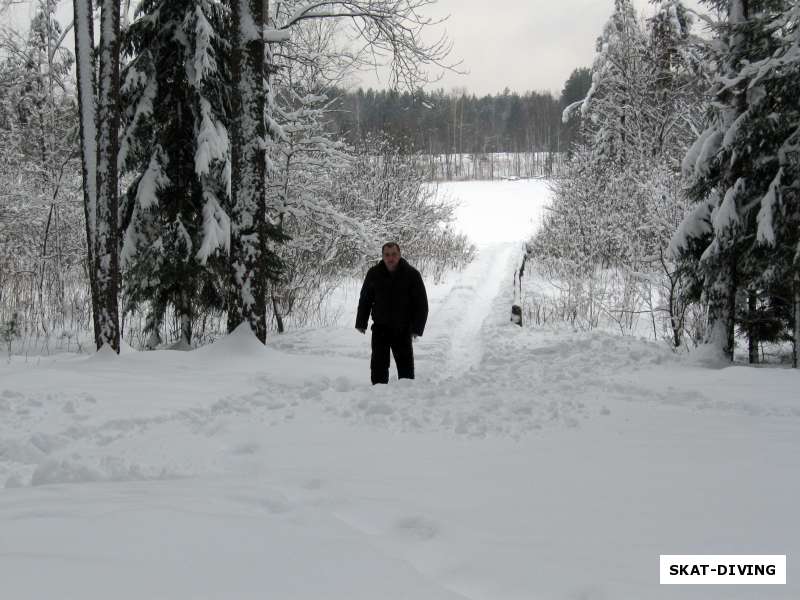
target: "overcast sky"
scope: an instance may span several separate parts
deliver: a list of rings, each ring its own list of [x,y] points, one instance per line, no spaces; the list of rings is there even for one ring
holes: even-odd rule
[[[444,26],[453,43],[453,57],[463,60],[462,69],[470,72],[466,75],[446,73],[441,81],[427,87],[435,89],[441,87],[448,91],[455,87],[463,87],[478,95],[498,93],[508,86],[512,91],[551,91],[558,96],[573,69],[583,66],[591,67],[597,38],[613,10],[615,0],[438,0],[436,7],[439,16],[451,15]],[[634,4],[641,15],[650,16],[654,10],[647,0],[634,0]],[[376,85],[377,79],[369,74],[361,77],[362,85]],[[687,0],[687,6],[697,8],[697,0]]]
[[[614,0],[439,0],[432,8],[432,17],[450,17],[442,26],[453,43],[453,58],[462,60],[461,70],[469,71],[465,76],[446,72],[440,82],[427,86],[432,90],[441,87],[448,91],[455,87],[464,88],[478,95],[498,93],[507,87],[514,91],[551,91],[558,96],[573,68],[592,65],[596,39],[613,10]],[[642,16],[650,16],[654,10],[647,0],[632,0]],[[71,18],[71,0],[59,0],[59,14],[65,21]],[[358,77],[363,86],[384,87],[373,73]],[[688,6],[697,8],[698,0],[685,0]],[[14,12],[30,13],[21,6]]]

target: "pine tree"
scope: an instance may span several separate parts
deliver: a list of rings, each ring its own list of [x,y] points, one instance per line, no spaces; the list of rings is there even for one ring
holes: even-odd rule
[[[573,70],[565,84],[560,97],[560,106],[563,112],[567,107],[583,101],[587,94],[591,86],[591,70],[585,67]],[[562,144],[562,149],[571,153],[573,145],[581,141],[580,134],[580,121],[577,111],[572,115],[566,114],[566,118],[563,123]]]
[[[726,18],[717,25],[713,59],[717,67],[711,92],[710,125],[696,140],[683,162],[685,172],[691,179],[690,193],[697,204],[673,239],[673,245],[690,269],[698,273],[708,308],[709,327],[706,342],[729,360],[733,360],[737,309],[737,296],[741,290],[748,296],[764,286],[758,282],[766,266],[764,253],[756,251],[760,201],[780,186],[780,165],[771,121],[780,116],[780,112],[764,112],[766,89],[757,83],[753,64],[770,58],[780,47],[780,35],[773,35],[768,26],[787,9],[785,0],[709,0],[707,4],[727,14]],[[755,329],[750,328],[750,336],[756,336]]]
[[[182,347],[190,346],[193,322],[199,309],[224,309],[230,229],[229,206],[231,168],[229,136],[231,81],[227,52],[228,25],[222,5],[211,0],[147,0],[140,5],[138,16],[126,33],[125,52],[131,59],[124,72],[125,128],[122,144],[121,164],[135,176],[123,203],[125,234],[122,257],[126,268],[125,289],[128,310],[145,303],[149,310],[146,326],[151,347],[160,343],[158,333],[168,306],[173,306],[180,323]]]
[[[748,311],[746,329],[755,333],[756,341],[780,341],[789,327],[794,329],[793,365],[797,368],[798,350],[800,346],[800,201],[798,195],[800,184],[800,37],[800,7],[788,3],[775,4],[763,14],[768,46],[778,45],[776,49],[762,60],[743,67],[743,74],[751,79],[748,86],[749,108],[740,130],[748,138],[759,138],[752,175],[761,196],[758,212],[754,223],[756,242],[751,250],[747,266],[752,275],[749,287],[750,295],[757,300],[754,310]],[[755,335],[749,333],[752,348]]]

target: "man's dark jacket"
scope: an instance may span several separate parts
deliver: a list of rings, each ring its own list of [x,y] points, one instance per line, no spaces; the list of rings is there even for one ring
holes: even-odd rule
[[[361,290],[356,321],[356,329],[366,329],[370,312],[375,326],[386,326],[396,330],[406,330],[420,337],[423,333],[428,314],[428,303],[425,287],[420,273],[401,257],[395,272],[391,273],[382,261],[370,268],[366,276]]]

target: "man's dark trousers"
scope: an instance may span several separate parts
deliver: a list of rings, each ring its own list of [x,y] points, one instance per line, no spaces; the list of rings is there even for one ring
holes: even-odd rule
[[[372,384],[388,384],[390,360],[389,354],[390,349],[394,358],[398,373],[398,378],[414,379],[414,369],[412,337],[408,329],[396,329],[388,326],[372,325],[372,338],[371,377]]]

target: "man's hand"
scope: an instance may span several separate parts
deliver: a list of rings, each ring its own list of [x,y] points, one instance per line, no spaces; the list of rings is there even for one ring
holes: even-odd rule
[[[355,328],[362,334],[365,334],[366,330],[366,328],[357,328],[359,327]]]

